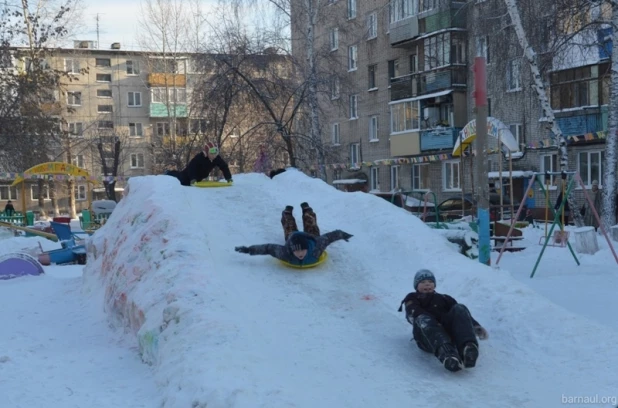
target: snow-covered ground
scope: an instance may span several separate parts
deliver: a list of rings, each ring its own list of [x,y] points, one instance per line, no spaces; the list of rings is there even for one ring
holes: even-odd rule
[[[0,301],[4,322],[0,338],[0,395],[10,395],[9,403],[0,406],[57,407],[298,407],[534,407],[585,406],[592,401],[603,407],[618,405],[618,391],[614,371],[618,364],[616,302],[618,268],[605,243],[595,256],[579,256],[582,266],[577,266],[566,248],[548,248],[533,279],[528,278],[540,250],[538,236],[543,230],[525,229],[527,250],[502,256],[499,268],[483,266],[456,253],[445,240],[415,217],[380,198],[361,193],[343,193],[293,170],[271,179],[259,174],[238,175],[232,188],[202,189],[181,187],[172,177],[152,176],[130,179],[127,196],[121,201],[109,221],[89,242],[89,261],[81,281],[79,267],[47,267],[47,275],[0,282]],[[402,298],[412,289],[413,274],[423,266],[436,272],[438,291],[450,294],[466,305],[491,334],[481,345],[481,355],[476,368],[453,374],[410,342],[411,330],[402,313],[396,311]],[[289,270],[268,256],[252,257],[234,252],[234,246],[283,241],[279,215],[286,204],[294,205],[299,224],[301,201],[308,201],[317,213],[322,232],[340,228],[355,236],[348,242],[338,242],[329,247],[329,262],[313,270]],[[5,238],[0,254],[35,245],[35,238]],[[151,366],[139,362],[139,352]]]

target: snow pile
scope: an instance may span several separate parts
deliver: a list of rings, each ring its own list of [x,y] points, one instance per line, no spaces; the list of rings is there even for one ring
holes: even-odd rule
[[[256,174],[238,175],[232,188],[204,189],[181,187],[175,179],[161,175],[130,179],[128,192],[104,227],[89,241],[89,262],[84,273],[84,288],[93,293],[100,293],[112,321],[136,334],[144,360],[154,365],[164,393],[163,407],[331,407],[408,406],[559,407],[563,396],[612,395],[616,386],[611,374],[618,361],[618,352],[613,343],[616,332],[570,313],[546,300],[502,271],[493,270],[456,253],[443,237],[406,211],[370,194],[339,192],[324,183],[290,170],[272,179]],[[437,291],[450,294],[470,308],[473,316],[487,328],[491,338],[482,344],[477,368],[453,375],[445,371],[432,356],[419,351],[409,340],[411,331],[402,314],[395,312],[401,299],[411,290],[414,272],[423,266],[437,273]],[[234,252],[234,246],[283,241],[279,217],[285,205],[294,205],[299,226],[301,201],[308,201],[316,212],[322,233],[339,228],[355,235],[349,242],[338,242],[329,247],[329,261],[322,267],[305,271],[286,269],[271,257],[252,257]]]

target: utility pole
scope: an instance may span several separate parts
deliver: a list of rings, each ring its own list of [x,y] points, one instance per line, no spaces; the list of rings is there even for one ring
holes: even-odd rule
[[[477,205],[479,244],[479,262],[487,265],[491,265],[491,248],[489,232],[489,196],[487,162],[487,119],[488,115],[487,98],[486,73],[486,62],[484,57],[475,57],[474,75],[475,81],[475,89],[474,93],[475,97],[476,119],[476,147],[475,174],[475,197]]]
[[[100,45],[100,28],[99,23],[100,19],[99,17],[99,13],[97,13],[96,16],[96,24],[97,42],[97,49],[99,49]]]

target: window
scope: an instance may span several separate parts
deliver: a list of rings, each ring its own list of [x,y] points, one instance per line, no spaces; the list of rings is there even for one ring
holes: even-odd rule
[[[144,155],[141,153],[134,153],[130,155],[130,168],[135,169],[140,168],[144,168]]]
[[[65,58],[64,63],[65,61],[65,70],[67,73],[74,74],[79,74],[80,72],[80,67],[79,60],[72,58]]]
[[[389,83],[392,82],[392,79],[399,76],[400,74],[399,65],[399,61],[400,60],[396,59],[394,60],[390,60],[388,61],[388,65]]]
[[[420,12],[423,12],[433,10],[438,5],[436,4],[438,0],[419,0],[420,10]]]
[[[336,145],[340,145],[340,127],[339,123],[333,123],[331,132],[332,138],[332,144],[338,146]]]
[[[391,133],[406,132],[420,129],[419,110],[419,101],[409,101],[393,104],[391,106]]]
[[[171,134],[170,125],[168,122],[158,122],[156,123],[157,135],[160,136],[168,136]]]
[[[479,36],[481,37],[476,37],[476,56],[484,57],[486,61],[486,65],[490,63],[489,42],[489,37],[487,36]]]
[[[80,155],[72,155],[71,160],[71,164],[73,164],[75,166],[82,168],[84,167],[84,155]]]
[[[487,99],[487,103],[488,115],[489,116],[491,117],[492,115],[492,111],[491,98],[488,97]]]
[[[349,98],[349,107],[350,119],[357,119],[358,117],[358,95],[350,95]]]
[[[394,22],[399,21],[412,16],[416,15],[418,12],[417,8],[418,0],[392,0],[390,4],[390,22]]]
[[[424,58],[425,62],[425,70],[429,70],[445,66],[450,63],[450,33],[445,33],[443,34],[439,34],[425,39],[423,43],[425,56]]]
[[[82,136],[83,134],[83,123],[81,122],[69,122],[68,125],[68,131],[71,136]]]
[[[396,165],[392,165],[390,169],[391,179],[390,188],[391,192],[399,189],[399,172],[400,166]]]
[[[35,184],[31,185],[31,200],[34,201],[38,201],[39,199],[39,188],[38,184]],[[43,192],[42,196],[45,201],[50,200],[48,185],[44,185],[43,188]]]
[[[366,23],[367,25],[367,39],[369,40],[377,38],[377,29],[378,31],[377,22],[377,13],[373,12],[375,13],[368,14]]]
[[[507,91],[516,91],[521,90],[520,65],[521,59],[513,59],[508,62],[507,69]]]
[[[114,128],[114,124],[113,121],[98,121],[98,129],[112,129]]]
[[[372,65],[368,66],[368,89],[370,90],[377,89],[376,76],[377,69],[377,65],[373,64],[375,65]]]
[[[416,73],[418,69],[418,56],[416,53],[409,55],[409,72],[412,73]]]
[[[341,178],[341,173],[342,173],[341,169],[334,169],[333,174],[333,180],[340,180]]]
[[[379,140],[378,131],[378,117],[379,116],[375,115],[369,118],[369,140],[370,142],[374,142]]]
[[[348,19],[350,19],[355,18],[357,14],[356,5],[356,0],[347,0],[348,14],[347,12]]]
[[[97,108],[97,112],[100,113],[109,113],[113,112],[113,106],[111,105],[98,105]]]
[[[162,88],[152,88],[151,91],[152,103],[167,103],[169,95],[169,103],[186,103],[186,88],[169,88],[167,93],[166,88],[160,87]]]
[[[370,169],[370,190],[375,191],[379,191],[380,189],[379,176],[379,167],[373,165]]]
[[[599,188],[602,188],[603,175],[602,170],[603,163],[605,156],[604,151],[587,151],[587,152],[578,152],[578,171],[580,176],[586,187],[590,188],[594,180],[598,181],[599,185]]]
[[[100,98],[112,98],[112,90],[99,89],[98,91],[97,89],[97,97]]]
[[[131,107],[138,107],[142,106],[141,96],[141,92],[128,92],[128,106]]]
[[[466,41],[462,37],[453,35],[451,38],[450,63],[453,64],[466,64]]]
[[[333,76],[331,80],[331,98],[332,100],[337,99],[340,97],[340,81],[338,76],[334,75]]]
[[[360,167],[360,145],[357,143],[353,143],[355,144],[350,144],[350,168],[353,169],[359,169]]]
[[[139,75],[140,73],[140,68],[139,61],[126,60],[126,71],[127,75]]]
[[[521,124],[511,124],[510,126],[509,124],[509,129],[513,136],[514,136],[518,146],[524,143],[523,132],[523,128]]]
[[[443,187],[444,191],[461,191],[460,182],[460,161],[443,161]]]
[[[107,59],[103,58],[96,58],[95,61],[95,66],[98,67],[111,67],[111,61],[108,57]]]
[[[0,186],[0,200],[4,201],[11,200],[17,200],[18,198],[18,192],[16,188],[8,186],[4,185],[6,186]]]
[[[143,124],[141,123],[129,123],[129,136],[132,137],[143,137]]]
[[[204,119],[191,119],[190,121],[190,125],[191,133],[197,134],[200,133],[206,133],[209,124],[208,120]],[[238,136],[235,128],[229,136],[233,138]]]
[[[551,172],[558,172],[559,170],[558,162],[557,158],[557,154],[549,154],[540,156],[540,173]],[[549,180],[550,186],[554,186],[554,181],[555,176],[551,175]],[[546,184],[548,182],[543,178],[543,184]],[[554,188],[556,187],[549,187]]]
[[[357,69],[357,45],[353,45],[348,47],[348,71],[352,71]]]
[[[85,201],[87,198],[87,193],[86,195],[87,190],[85,185],[76,185],[74,189],[74,194],[76,201]]]
[[[332,28],[330,31],[330,50],[335,52],[338,48],[338,28]]]
[[[111,82],[111,74],[96,74],[96,81],[99,82]]]
[[[67,92],[67,104],[71,106],[81,106],[81,92]]]
[[[416,190],[425,191],[429,190],[430,182],[429,164],[412,164],[412,190]]]
[[[606,104],[609,100],[607,91],[609,83],[607,78],[608,74],[597,76],[593,74],[590,66],[586,66],[552,73],[550,77],[551,87],[551,104],[553,109],[566,109],[600,104]],[[609,72],[607,65],[601,64],[598,69],[599,72]],[[601,93],[601,102],[597,98],[596,93]]]

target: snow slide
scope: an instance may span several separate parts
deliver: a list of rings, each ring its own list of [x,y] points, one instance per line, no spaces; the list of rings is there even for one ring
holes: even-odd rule
[[[84,289],[101,299],[112,322],[136,335],[144,361],[153,365],[162,388],[163,408],[283,407],[499,407],[560,407],[567,397],[616,395],[614,369],[618,364],[615,332],[556,306],[501,271],[485,267],[456,253],[443,237],[426,227],[418,218],[370,194],[339,192],[326,184],[291,170],[272,179],[259,174],[237,175],[233,188],[205,189],[181,187],[173,177],[151,176],[130,179],[127,196],[119,203],[108,223],[88,242],[89,262],[84,271]],[[411,330],[402,313],[396,313],[401,299],[412,289],[413,274],[423,266],[437,273],[437,290],[449,294],[468,306],[475,318],[489,330],[490,339],[481,343],[481,355],[475,369],[452,374],[443,369],[434,357],[422,352],[410,341]],[[307,200],[316,211],[322,232],[340,228],[355,236],[348,242],[338,242],[329,247],[329,262],[313,270],[286,269],[270,256],[250,256],[234,252],[234,246],[283,241],[280,218],[284,205],[293,205],[300,226],[300,203]]]

